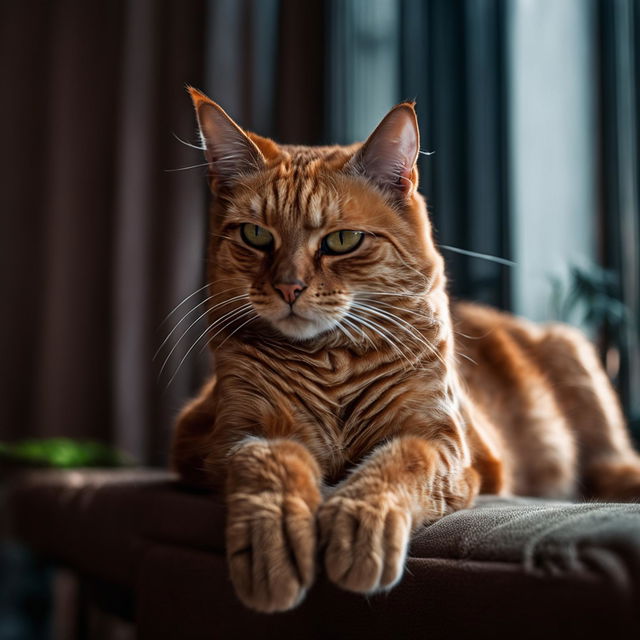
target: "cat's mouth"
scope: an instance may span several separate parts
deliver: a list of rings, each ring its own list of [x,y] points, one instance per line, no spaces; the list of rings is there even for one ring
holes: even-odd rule
[[[312,339],[332,327],[333,322],[327,320],[316,316],[311,317],[305,316],[301,311],[290,308],[286,313],[273,323],[278,330],[288,337],[300,340]]]
[[[283,323],[294,323],[301,326],[301,325],[313,323],[312,319],[307,317],[301,313],[295,311],[292,307],[278,320],[278,324]]]

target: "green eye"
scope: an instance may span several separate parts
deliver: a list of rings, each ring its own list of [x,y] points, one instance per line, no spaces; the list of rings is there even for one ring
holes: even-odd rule
[[[364,233],[360,231],[344,230],[339,230],[328,235],[323,239],[321,247],[322,252],[326,254],[344,254],[354,250],[360,245],[364,237]]]
[[[273,237],[271,233],[265,229],[257,225],[249,223],[244,223],[241,228],[241,234],[244,241],[250,246],[261,249],[267,249],[273,242]]]

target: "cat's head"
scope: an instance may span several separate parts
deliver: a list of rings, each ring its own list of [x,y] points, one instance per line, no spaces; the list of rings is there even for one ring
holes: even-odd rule
[[[371,333],[384,319],[361,307],[386,305],[425,293],[429,286],[431,270],[436,260],[425,204],[417,192],[418,177],[416,163],[419,151],[419,132],[413,103],[400,103],[389,112],[365,143],[344,147],[309,147],[282,145],[242,130],[218,105],[199,92],[191,88],[214,196],[209,253],[211,306],[220,328],[260,319],[291,340],[308,340],[327,333],[346,330],[347,335],[368,324]]]

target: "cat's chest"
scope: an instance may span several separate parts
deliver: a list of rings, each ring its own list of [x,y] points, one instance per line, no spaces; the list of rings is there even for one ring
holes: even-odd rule
[[[224,370],[219,371],[220,381],[230,394],[240,387],[249,395],[265,399],[278,415],[290,420],[289,428],[310,448],[330,478],[339,478],[351,465],[356,463],[381,441],[403,429],[403,425],[429,400],[429,381],[423,368],[408,370],[404,363],[382,358],[378,353],[375,360],[366,355],[359,357],[348,352],[332,351],[321,356],[296,353],[287,357],[271,353],[272,358],[255,351],[252,356],[229,359],[222,363]],[[255,415],[246,415],[249,422],[255,419]],[[224,383],[229,373],[229,382]]]
[[[425,373],[407,369],[404,362],[382,357],[380,353],[359,356],[348,351],[334,350],[320,354],[291,353],[288,357],[253,357],[244,363],[242,381],[261,397],[269,399],[272,407],[286,407],[293,420],[296,433],[312,449],[319,460],[325,460],[336,473],[369,452],[376,444],[402,427],[406,414],[426,398]],[[238,359],[229,363],[230,370],[237,371]]]
[[[306,364],[303,368],[292,366],[285,371],[291,383],[304,382],[306,386],[316,398],[324,400],[325,404],[335,418],[336,422],[343,423],[349,418],[350,411],[359,398],[366,394],[368,389],[382,377],[390,375],[384,366],[377,367],[370,362],[360,361],[352,355],[339,351],[327,352],[324,357]]]
[[[291,384],[299,389],[297,405],[303,420],[307,421],[315,432],[315,437],[321,439],[326,450],[347,462],[359,456],[381,439],[387,436],[390,425],[397,424],[400,413],[404,410],[404,405],[396,401],[403,396],[414,395],[417,380],[409,376],[400,363],[361,361],[339,352],[329,354],[321,363],[302,370],[289,370]]]

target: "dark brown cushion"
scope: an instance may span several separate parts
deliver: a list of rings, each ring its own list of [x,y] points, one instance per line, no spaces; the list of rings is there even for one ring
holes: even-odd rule
[[[389,593],[367,598],[344,592],[320,578],[302,606],[290,613],[266,616],[245,611],[235,599],[228,580],[223,546],[224,510],[217,497],[183,488],[172,475],[159,470],[46,472],[27,475],[14,485],[10,496],[15,534],[36,550],[98,580],[130,590],[141,638],[243,638],[258,632],[260,638],[302,637],[307,638],[361,637],[371,638],[456,637],[553,637],[557,634],[597,637],[605,632],[608,637],[640,637],[640,505],[604,504],[570,504],[518,498],[480,497],[475,508],[454,513],[419,531],[413,540],[406,574],[401,584]]]

